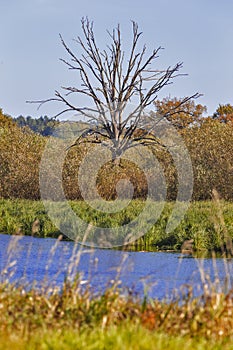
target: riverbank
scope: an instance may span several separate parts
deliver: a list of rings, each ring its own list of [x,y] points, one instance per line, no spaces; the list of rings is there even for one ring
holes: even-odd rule
[[[164,210],[157,221],[152,227],[147,234],[135,242],[130,248],[144,250],[150,249],[157,250],[180,250],[184,241],[189,240],[193,240],[193,249],[196,251],[219,251],[228,248],[229,241],[233,238],[233,203],[224,201],[204,201],[202,202],[192,202],[183,219],[177,228],[172,233],[165,233],[166,225],[171,214],[174,203],[169,202],[165,204]],[[0,232],[9,234],[28,235],[34,235],[40,237],[49,237],[58,238],[61,233],[49,218],[42,202],[29,200],[17,199],[12,200],[0,199]],[[70,205],[76,214],[83,219],[95,225],[105,227],[121,226],[135,219],[142,209],[144,205],[142,201],[137,200],[133,200],[126,210],[122,210],[118,213],[114,214],[104,214],[99,211],[93,210],[83,201],[70,201]],[[59,211],[60,220],[66,220]]]
[[[131,294],[122,294],[116,283],[103,294],[93,296],[88,288],[81,292],[80,282],[77,278],[73,284],[65,282],[61,291],[55,289],[26,291],[23,287],[16,287],[4,284],[0,284],[0,349],[31,349],[114,349],[139,349],[173,350],[184,349],[193,350],[222,349],[229,350],[233,348],[233,321],[232,317],[233,307],[233,297],[231,292],[226,295],[214,292],[214,289],[206,288],[204,295],[197,299],[193,299],[191,286],[181,298],[182,299],[167,303],[144,299],[143,303]]]
[[[112,280],[108,289],[100,293],[94,293],[90,285],[85,283],[81,274],[72,279],[66,278],[61,287],[46,286],[29,290],[25,286],[21,286],[0,282],[0,349],[22,350],[27,349],[47,350],[52,349],[111,349],[116,350],[123,349],[190,350],[231,350],[233,346],[233,291],[219,290],[219,285],[207,277],[203,283],[203,295],[194,298],[194,287],[186,283],[174,299],[166,301],[148,298],[146,288],[144,298],[140,298],[124,285],[121,290],[118,279]],[[220,202],[200,202],[192,203],[183,221],[172,234],[174,242],[169,235],[166,245],[164,235],[166,224],[172,210],[172,203],[167,203],[161,216],[146,238],[139,240],[137,247],[143,244],[145,248],[149,246],[148,242],[153,242],[155,249],[159,249],[159,243],[162,239],[163,247],[175,247],[186,239],[194,239],[194,243],[200,245],[202,236],[204,243],[226,237],[226,233],[232,235],[232,225],[233,203]],[[48,218],[42,202],[22,200],[0,200],[1,219],[0,223],[1,231],[20,235],[24,234],[42,237],[58,237],[60,233]],[[45,265],[41,254],[45,252],[36,245],[35,255],[32,244],[22,244],[21,249],[28,263],[29,256],[37,256],[35,265],[40,261],[39,270]],[[142,202],[134,201],[127,212],[122,212],[111,221],[121,223],[128,218],[135,217],[142,206]],[[92,220],[107,220],[107,218],[97,217],[87,209],[85,202],[71,202],[72,208],[80,215],[88,217]],[[56,247],[48,250],[59,269],[59,258],[54,255],[60,241],[50,243]],[[9,274],[13,273],[17,250],[11,246],[13,257],[9,264]],[[6,278],[6,271],[1,271],[2,281]],[[71,262],[77,266],[76,256]],[[29,237],[16,237],[19,241]],[[71,242],[60,242],[60,244],[71,244]],[[42,242],[54,240],[36,240]],[[21,263],[24,269],[27,264]],[[28,246],[29,253],[25,253]],[[68,253],[65,248],[63,253]]]

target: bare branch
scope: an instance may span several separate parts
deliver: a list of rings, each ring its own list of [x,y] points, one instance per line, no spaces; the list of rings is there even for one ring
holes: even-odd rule
[[[122,42],[122,33],[119,25],[109,34],[110,42],[106,49],[101,50],[98,46],[94,33],[93,23],[87,18],[81,19],[82,35],[74,39],[74,44],[79,46],[78,55],[68,46],[60,34],[60,39],[69,59],[60,59],[68,68],[79,73],[79,86],[61,86],[61,92],[55,90],[55,97],[39,101],[31,101],[31,103],[38,103],[39,107],[48,101],[63,103],[64,109],[58,113],[56,117],[64,113],[72,111],[79,114],[81,120],[88,120],[90,127],[88,134],[84,132],[77,141],[82,143],[86,137],[87,142],[95,143],[94,135],[99,139],[107,139],[113,149],[118,148],[119,154],[129,147],[134,147],[135,144],[148,145],[154,144],[158,141],[151,138],[152,124],[154,128],[160,120],[168,117],[182,110],[182,106],[190,100],[201,96],[197,94],[185,98],[173,109],[158,118],[151,116],[145,117],[145,109],[156,101],[158,93],[166,86],[173,83],[174,79],[185,74],[180,73],[183,63],[178,63],[165,69],[158,69],[154,66],[162,47],[155,48],[148,56],[146,45],[139,48],[139,42],[142,35],[136,22],[132,21],[132,39],[127,61]],[[83,96],[90,101],[90,105],[81,107],[71,102],[71,97],[74,93]],[[126,116],[127,105],[132,100],[134,107]],[[142,127],[140,136],[135,136],[137,131]],[[94,122],[95,126],[90,124]]]

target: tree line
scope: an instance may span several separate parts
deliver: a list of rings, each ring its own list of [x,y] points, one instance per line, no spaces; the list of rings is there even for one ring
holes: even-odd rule
[[[217,190],[221,197],[227,200],[233,200],[232,176],[233,172],[233,126],[231,116],[233,107],[229,105],[220,105],[213,117],[205,117],[206,108],[189,100],[184,107],[184,113],[174,114],[168,118],[174,124],[184,141],[191,157],[194,175],[193,200],[206,200],[211,198],[213,189]],[[27,125],[19,127],[14,119],[0,111],[0,132],[1,136],[0,153],[0,198],[21,198],[40,199],[39,178],[39,167],[41,159],[48,136],[42,136],[40,132],[34,132]],[[119,179],[129,178],[134,187],[134,198],[143,198],[147,197],[147,182],[142,171],[131,162],[123,161],[119,164],[108,163],[103,166],[98,174],[96,185],[101,196],[109,200],[116,198],[116,185]],[[86,155],[94,145],[87,141],[94,137],[90,134],[85,142],[81,142],[68,150],[63,167],[63,184],[65,193],[68,199],[83,199],[78,184],[78,174],[79,166]],[[151,148],[159,161],[166,178],[168,200],[175,200],[177,192],[177,173],[169,152],[158,144],[152,144]],[[155,107],[159,113],[166,113],[167,108],[172,108],[173,104],[179,104],[178,98],[168,99],[157,101]],[[48,174],[48,186],[54,186],[54,193],[56,193],[56,174]],[[151,176],[154,177],[154,170],[151,168]],[[57,143],[62,142],[57,136]],[[45,118],[45,125],[49,119],[49,118]],[[187,109],[189,113],[185,114]]]
[[[207,114],[207,107],[201,104],[197,104],[193,101],[184,104],[182,112],[177,112],[171,115],[169,115],[167,119],[178,129],[183,129],[192,126],[200,125],[203,122],[208,118],[210,119],[217,120],[222,123],[233,123],[233,106],[230,104],[219,104],[219,105],[214,113],[206,118],[204,114]],[[34,132],[43,136],[50,136],[54,134],[54,128],[62,122],[53,117],[43,116],[36,118],[29,116],[25,117],[21,115],[12,119],[17,125],[22,128],[28,127],[30,129]],[[156,112],[160,115],[163,115],[167,113],[172,109],[176,109],[182,100],[181,98],[175,98],[167,97],[161,100],[158,100],[154,103]],[[1,109],[1,114],[3,113]]]

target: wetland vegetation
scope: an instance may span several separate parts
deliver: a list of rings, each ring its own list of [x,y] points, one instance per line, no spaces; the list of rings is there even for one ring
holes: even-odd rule
[[[185,217],[176,229],[170,233],[165,234],[166,225],[171,213],[174,203],[166,203],[161,216],[145,236],[142,237],[133,244],[132,247],[137,247],[143,250],[149,249],[153,247],[154,250],[180,250],[184,241],[193,239],[193,248],[197,251],[221,251],[226,246],[228,238],[233,238],[233,203],[225,201],[201,201],[197,202],[192,202],[186,213]],[[0,199],[0,232],[10,234],[22,234],[29,235],[33,234],[39,237],[50,237],[57,238],[62,234],[49,218],[41,201],[17,199],[12,200]],[[130,206],[120,212],[109,215],[93,209],[84,201],[70,201],[70,204],[75,213],[84,220],[98,226],[109,227],[120,226],[129,221],[135,218],[143,207],[143,201],[137,200],[133,200]],[[59,215],[61,222],[66,221],[60,208]],[[38,219],[38,225],[37,230],[33,229],[33,225]]]
[[[104,50],[101,55],[95,40],[92,23],[87,19],[82,19],[84,42],[79,36],[77,42],[84,50],[84,55],[79,58],[71,51],[61,37],[62,44],[72,61],[61,60],[70,68],[80,71],[81,88],[64,87],[62,92],[56,91],[55,97],[46,101],[62,102],[64,109],[58,115],[68,111],[78,112],[87,122],[61,122],[46,117],[38,119],[20,117],[14,120],[0,111],[0,232],[14,236],[33,235],[37,237],[52,237],[61,239],[60,223],[66,224],[66,217],[61,205],[56,213],[57,225],[49,218],[41,198],[40,175],[43,170],[46,176],[42,189],[51,193],[54,201],[61,200],[57,196],[59,179],[55,162],[55,168],[40,169],[41,160],[50,135],[54,148],[64,147],[64,135],[53,130],[62,124],[66,133],[79,136],[67,150],[61,174],[64,195],[70,206],[79,217],[93,225],[101,227],[120,227],[135,219],[144,207],[148,192],[148,185],[142,170],[130,160],[118,159],[125,149],[139,143],[147,146],[158,161],[163,172],[166,185],[166,203],[161,215],[148,232],[134,242],[128,249],[181,250],[201,252],[220,252],[224,262],[232,260],[233,216],[233,189],[232,182],[233,160],[233,105],[220,105],[212,116],[205,116],[207,108],[193,101],[199,94],[190,97],[157,99],[157,93],[178,75],[183,65],[179,63],[164,70],[152,70],[147,67],[155,60],[160,49],[154,50],[144,64],[146,48],[137,54],[135,50],[140,35],[137,24],[133,22],[133,42],[131,54],[124,73],[120,26],[109,36],[113,43],[109,46],[110,56]],[[16,261],[12,260],[8,266],[9,271],[3,268],[1,272],[0,291],[0,349],[173,349],[233,349],[233,288],[220,287],[216,276],[214,283],[203,277],[202,294],[196,297],[192,284],[183,286],[178,296],[169,301],[148,298],[146,291],[142,299],[130,290],[119,286],[119,279],[112,280],[110,286],[103,292],[97,293],[87,284],[83,289],[83,281],[78,271],[73,278],[68,273],[61,286],[44,286],[29,288],[18,283],[11,283],[7,277],[13,273]],[[99,170],[96,180],[97,193],[109,203],[117,198],[117,185],[120,180],[128,179],[134,187],[132,200],[127,208],[115,213],[108,214],[92,209],[84,199],[78,183],[79,167],[96,142],[106,144],[106,139],[113,156],[112,161],[107,162]],[[151,134],[151,125],[156,126],[161,116],[183,140],[191,160],[193,171],[193,191],[190,205],[181,222],[171,233],[166,233],[166,226],[178,194],[179,174],[168,148],[159,138]],[[74,93],[80,93],[93,100],[99,114],[92,116],[93,108],[82,108],[69,103],[69,96]],[[137,108],[123,120],[121,113],[132,97],[138,98]],[[147,164],[149,170],[147,174],[154,182],[154,192],[159,193],[160,185],[155,167]],[[95,172],[95,164],[90,163],[86,180],[88,184],[90,174]],[[9,248],[3,247],[10,256],[15,254],[14,246]],[[148,105],[153,105],[151,112],[147,114],[141,113]],[[51,259],[55,256],[56,245],[51,251]],[[92,74],[97,86],[92,85]],[[104,110],[105,105],[110,106],[108,112]],[[143,88],[151,83],[151,89]],[[136,150],[133,156],[137,159]]]

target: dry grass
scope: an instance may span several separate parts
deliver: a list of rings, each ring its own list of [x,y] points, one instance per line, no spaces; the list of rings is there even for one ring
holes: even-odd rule
[[[72,272],[77,271],[82,251],[74,249],[68,276],[60,289],[48,286],[28,289],[5,282],[0,284],[0,348],[8,349],[106,349],[183,349],[233,349],[233,289],[227,293],[219,292],[216,283],[208,283],[208,278],[203,278],[203,294],[198,297],[194,297],[192,286],[184,286],[177,297],[172,301],[149,300],[146,296],[143,300],[138,298],[129,291],[121,289],[117,280],[112,282],[106,291],[98,294],[92,292],[88,283],[84,288],[81,274],[75,276]],[[14,239],[8,251],[14,253],[18,239]],[[56,243],[51,251],[51,260],[56,247]],[[10,272],[12,266],[8,266]]]
[[[178,300],[168,303],[155,300],[140,300],[131,295],[124,296],[115,284],[102,294],[94,296],[87,287],[84,291],[81,287],[79,278],[73,283],[65,282],[61,291],[55,289],[33,290],[27,291],[22,287],[15,287],[11,285],[1,284],[0,289],[0,335],[13,334],[19,337],[33,337],[34,332],[48,332],[58,330],[71,329],[79,332],[96,328],[103,330],[113,326],[119,327],[126,321],[132,325],[139,325],[153,332],[164,333],[174,337],[185,336],[192,338],[200,337],[204,339],[219,341],[223,339],[233,339],[233,289],[226,294],[213,292],[206,286],[203,296],[197,298],[193,298],[191,287],[188,295],[186,294]]]

